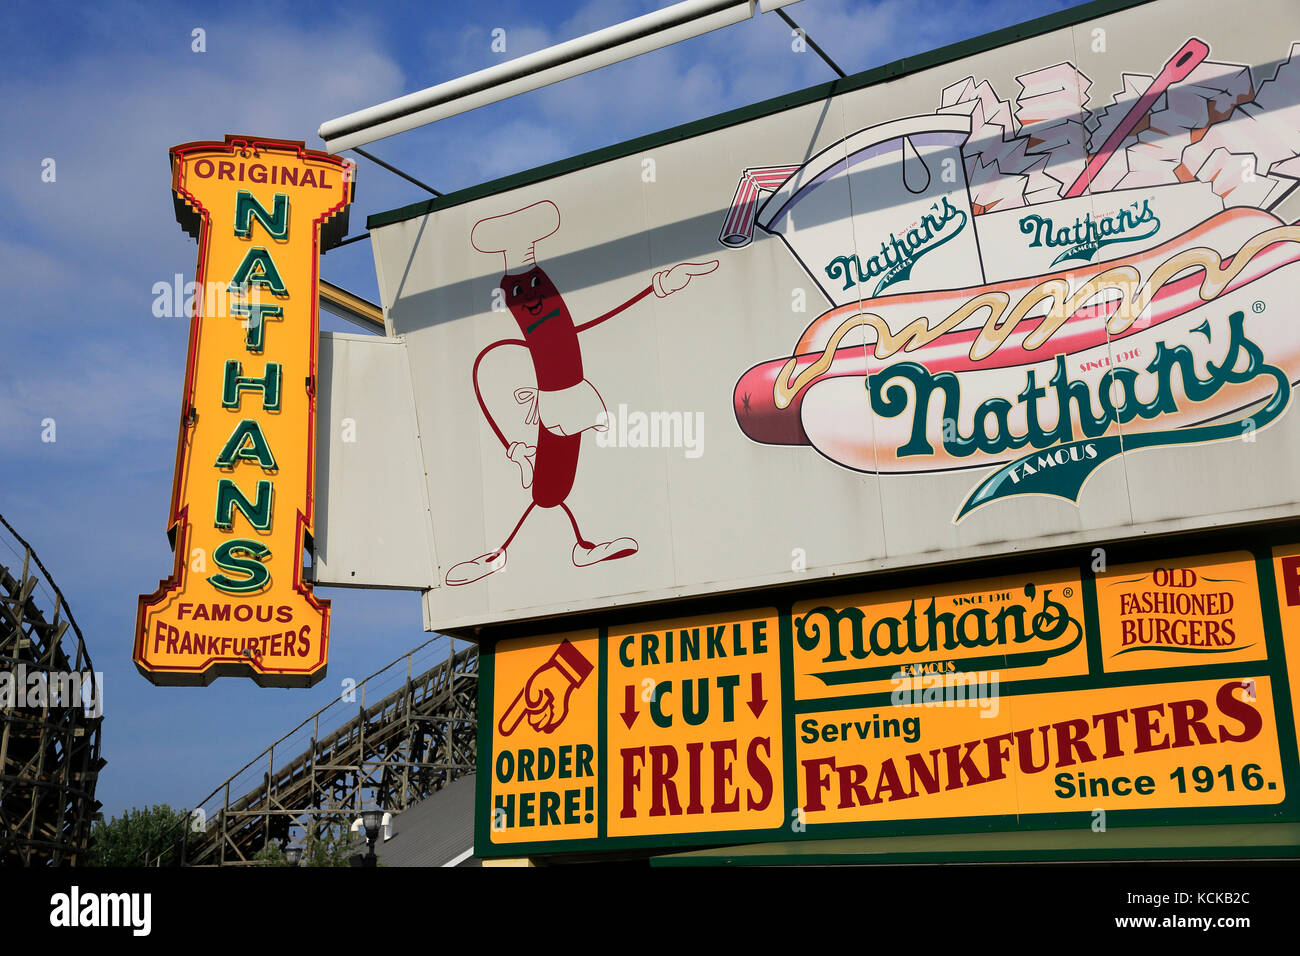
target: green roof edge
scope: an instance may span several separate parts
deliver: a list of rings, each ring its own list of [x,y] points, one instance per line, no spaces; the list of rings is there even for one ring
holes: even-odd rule
[[[388,211],[371,214],[367,219],[367,229],[374,229],[545,180],[667,144],[724,129],[737,124],[983,53],[1009,44],[1153,2],[1155,0],[1092,0],[1086,3],[924,53],[896,61],[839,79],[615,144]]]

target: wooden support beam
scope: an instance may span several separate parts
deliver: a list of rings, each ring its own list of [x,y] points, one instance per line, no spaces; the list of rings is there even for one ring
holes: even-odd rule
[[[347,320],[370,332],[385,334],[385,326],[382,308],[340,287],[321,279],[318,285],[319,305],[331,313]]]

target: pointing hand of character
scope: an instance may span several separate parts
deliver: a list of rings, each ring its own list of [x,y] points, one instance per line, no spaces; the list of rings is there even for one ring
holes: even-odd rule
[[[510,443],[507,454],[509,459],[513,461],[520,467],[521,473],[522,487],[526,489],[531,487],[535,463],[536,447],[520,441]]]
[[[702,263],[688,262],[679,264],[668,270],[661,271],[654,274],[652,282],[655,295],[662,298],[684,288],[693,276],[707,275],[717,269],[719,264],[718,260],[710,260]]]

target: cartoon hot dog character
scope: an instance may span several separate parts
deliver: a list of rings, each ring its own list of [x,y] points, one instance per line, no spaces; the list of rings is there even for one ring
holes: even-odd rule
[[[560,508],[569,520],[575,540],[571,554],[573,565],[584,567],[633,555],[639,548],[635,539],[624,536],[594,543],[585,536],[568,501],[576,475],[583,431],[607,429],[607,409],[597,389],[586,379],[579,334],[605,322],[652,294],[662,298],[684,288],[692,277],[715,271],[719,262],[683,263],[654,274],[650,283],[615,308],[583,323],[576,323],[556,286],[536,261],[535,244],[556,232],[560,225],[560,212],[553,202],[545,200],[511,212],[479,221],[471,230],[471,243],[479,252],[503,255],[505,270],[499,286],[522,337],[492,342],[477,355],[472,372],[474,390],[481,412],[508,459],[519,468],[522,487],[531,491],[531,499],[498,548],[449,568],[444,581],[453,586],[469,584],[505,567],[508,548],[534,508]],[[534,441],[510,440],[487,406],[480,378],[480,366],[491,352],[509,346],[526,348],[535,373],[536,388],[522,385],[513,391],[516,402],[527,407],[524,425],[537,427]]]

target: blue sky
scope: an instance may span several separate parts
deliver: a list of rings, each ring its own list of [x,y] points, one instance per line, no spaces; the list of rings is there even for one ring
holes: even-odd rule
[[[416,593],[320,589],[334,604],[328,677],[310,690],[260,689],[247,680],[220,679],[208,688],[155,688],[138,675],[130,659],[136,600],[170,571],[172,561],[165,533],[187,334],[184,320],[153,317],[154,283],[193,275],[197,247],[174,221],[166,150],[177,143],[238,133],[302,139],[319,149],[315,131],[323,121],[665,6],[653,0],[427,2],[158,4],[110,2],[82,6],[9,1],[0,10],[0,123],[8,139],[0,157],[0,445],[0,512],[34,545],[71,604],[105,684],[104,769],[98,792],[106,814],[157,802],[189,807],[298,721],[336,697],[345,678],[358,680],[425,641]],[[771,13],[701,38],[369,146],[369,150],[445,192],[828,80],[833,74],[812,52],[792,53],[788,26]],[[850,74],[1064,8],[1067,0],[804,0],[787,11]],[[361,159],[352,232],[363,230],[366,215],[425,198],[420,189]],[[369,243],[359,242],[325,256],[322,276],[374,300],[377,292]],[[492,30],[505,29],[506,53],[491,51]],[[56,441],[40,440],[46,418],[56,421]],[[194,29],[205,30],[206,52],[192,51]],[[55,182],[40,178],[45,159],[55,160]],[[323,315],[326,329],[351,328]]]

